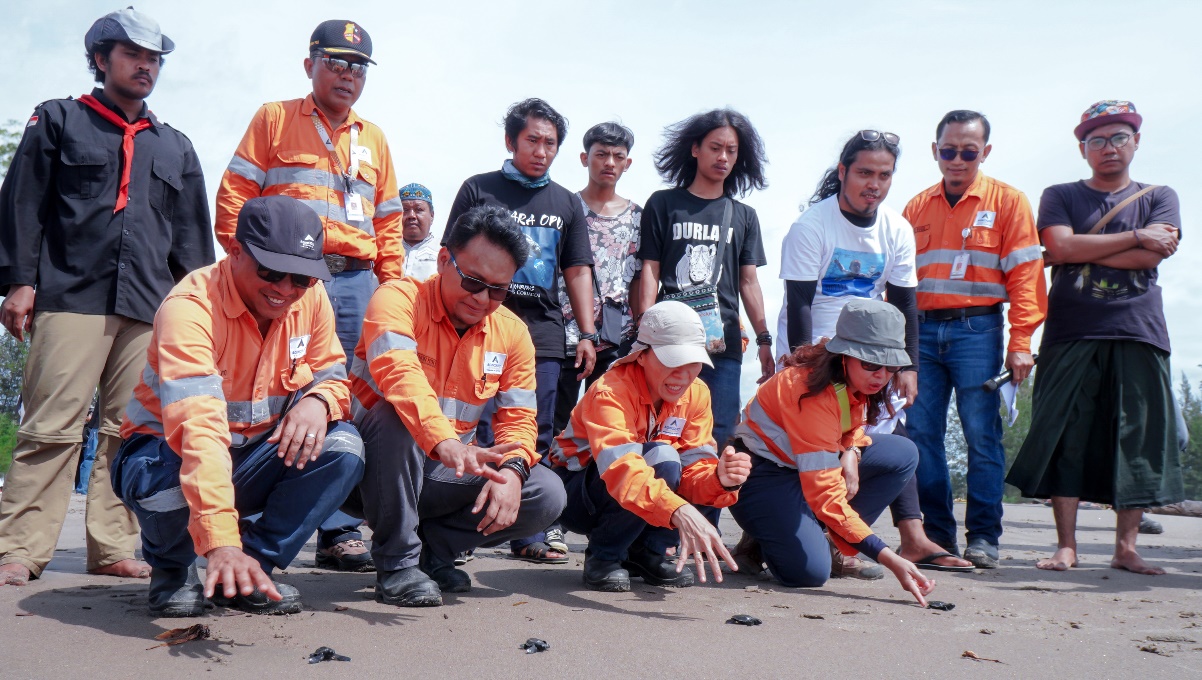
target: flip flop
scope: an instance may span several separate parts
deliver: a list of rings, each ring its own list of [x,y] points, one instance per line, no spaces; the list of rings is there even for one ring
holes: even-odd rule
[[[926,556],[913,562],[918,568],[927,570],[964,573],[973,572],[975,568],[972,566],[951,566],[939,564],[933,561],[945,557],[957,557],[950,552],[940,551]]]
[[[537,542],[526,545],[517,550],[511,550],[511,558],[541,564],[567,564],[571,558],[567,555],[557,558],[553,558],[547,557],[547,554],[553,550],[544,542]]]

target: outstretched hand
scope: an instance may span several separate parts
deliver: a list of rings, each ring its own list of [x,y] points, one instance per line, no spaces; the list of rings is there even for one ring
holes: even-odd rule
[[[723,581],[719,557],[733,570],[738,571],[737,564],[723,543],[715,527],[692,505],[686,504],[677,509],[672,516],[671,523],[679,530],[680,546],[676,567],[677,573],[681,573],[686,565],[690,555],[694,556],[698,579],[703,583],[706,582],[706,557],[708,557],[715,582]]]
[[[465,444],[457,439],[447,439],[435,446],[432,453],[444,466],[456,470],[456,478],[461,478],[465,472],[501,484],[506,484],[506,477],[496,469],[488,466],[488,463],[499,464],[507,453],[520,449],[520,445],[516,442],[485,448]]]
[[[206,555],[207,562],[204,594],[206,598],[213,598],[218,584],[223,585],[223,596],[231,599],[238,595],[248,596],[257,590],[264,593],[271,601],[281,601],[282,597],[268,575],[264,571],[258,561],[246,554],[239,547],[225,546],[212,549]]]
[[[889,569],[904,589],[912,594],[920,605],[925,608],[927,604],[925,596],[930,594],[935,588],[935,581],[926,577],[914,564],[896,554],[890,548],[884,548],[876,560],[882,565]]]

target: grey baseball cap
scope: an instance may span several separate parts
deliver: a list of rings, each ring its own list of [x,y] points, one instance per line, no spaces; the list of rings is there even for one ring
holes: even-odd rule
[[[90,53],[96,44],[107,41],[128,42],[164,55],[174,50],[174,42],[161,33],[158,23],[151,17],[135,10],[130,6],[125,9],[112,12],[95,21],[85,36],[85,49]]]
[[[257,262],[264,267],[280,272],[305,275],[327,281],[332,278],[323,256],[323,224],[315,212],[295,198],[279,195],[251,198],[244,204],[239,213],[235,235],[236,240],[243,244]]]
[[[637,338],[632,350],[627,356],[614,362],[613,366],[634,361],[638,354],[647,349],[651,349],[662,363],[671,369],[690,363],[701,363],[712,368],[713,364],[706,349],[706,333],[701,320],[697,313],[686,304],[676,301],[662,301],[649,308],[640,320]]]
[[[905,319],[900,310],[885,301],[856,298],[847,302],[841,311],[836,324],[835,335],[827,342],[826,349],[833,353],[849,356],[872,363],[890,366],[908,366],[912,363],[905,349]]]

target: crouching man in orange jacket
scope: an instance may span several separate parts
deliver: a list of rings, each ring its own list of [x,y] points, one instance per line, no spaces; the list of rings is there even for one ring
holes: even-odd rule
[[[569,530],[590,536],[582,577],[587,588],[607,592],[629,592],[632,572],[653,586],[686,587],[694,584],[694,574],[684,566],[690,554],[695,555],[699,577],[705,582],[705,554],[716,582],[722,580],[718,556],[738,570],[715,528],[693,504],[722,508],[733,504],[751,469],[750,456],[728,447],[719,458],[712,435],[713,421],[709,388],[697,378],[703,365],[712,365],[706,348],[706,334],[698,314],[682,302],[666,301],[653,305],[642,317],[632,353],[617,361],[589,390],[573,410],[568,426],[555,442],[550,455],[556,471],[563,479],[569,502],[561,520]],[[675,564],[665,553],[679,541],[680,547]]]
[[[183,279],[167,296],[155,316],[147,363],[127,409],[120,433],[124,441],[112,465],[111,480],[117,495],[140,519],[144,557],[152,567],[149,602],[151,614],[170,617],[200,616],[207,600],[256,613],[297,613],[302,607],[297,589],[271,580],[272,569],[287,567],[319,525],[355,487],[363,472],[362,442],[354,428],[343,421],[349,411],[349,387],[331,305],[318,281],[330,276],[322,258],[323,224],[311,210],[294,198],[275,196],[248,200],[241,210],[228,257]],[[198,555],[208,558],[203,588],[194,563]]]
[[[563,485],[549,468],[538,465],[534,347],[525,323],[500,303],[508,296],[512,278],[530,254],[526,238],[508,211],[495,206],[478,206],[459,216],[437,258],[438,274],[423,282],[409,278],[382,283],[369,303],[351,372],[357,420],[365,442],[366,469],[360,489],[361,513],[373,530],[372,556],[377,569],[376,600],[400,606],[439,606],[444,592],[468,592],[472,586],[469,574],[453,566],[456,554],[530,535],[555,521],[565,504]],[[490,448],[474,447],[477,424],[489,399],[497,406],[492,421],[496,444]],[[355,515],[357,498],[351,498],[345,509]]]

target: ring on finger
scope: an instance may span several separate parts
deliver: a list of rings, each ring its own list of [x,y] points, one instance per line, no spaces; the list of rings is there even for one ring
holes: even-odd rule
[[[313,433],[309,433],[305,435],[305,439],[310,440],[315,440],[317,436]]]

